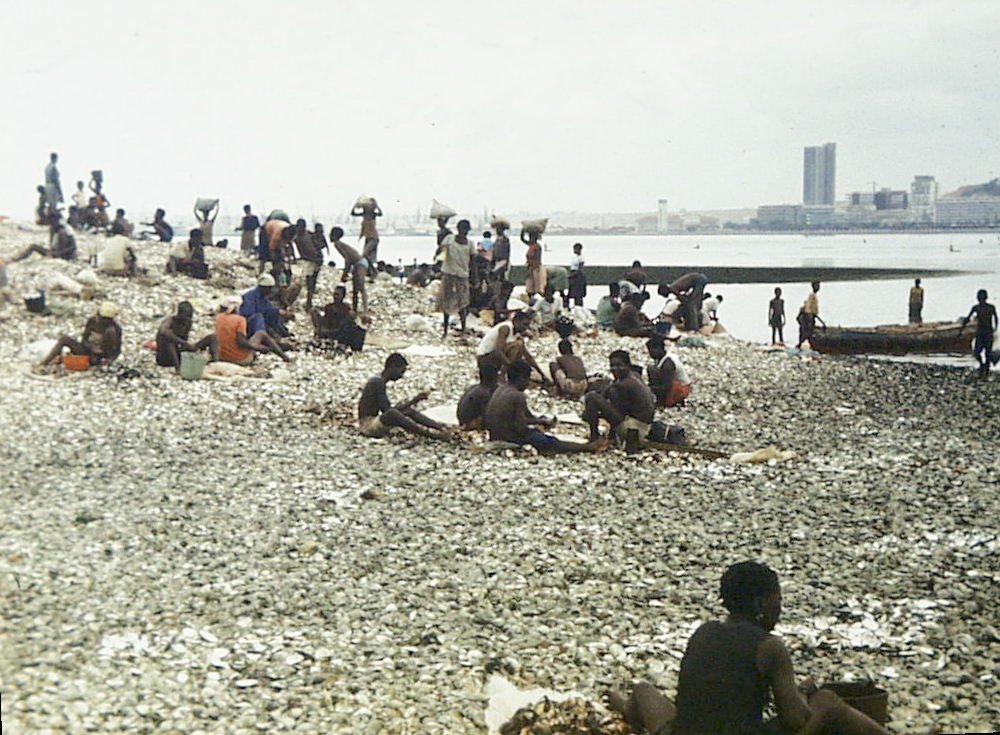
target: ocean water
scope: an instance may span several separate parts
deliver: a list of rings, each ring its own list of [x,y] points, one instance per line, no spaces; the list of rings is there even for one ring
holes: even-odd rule
[[[649,265],[688,265],[704,267],[711,278],[711,266],[858,267],[972,271],[976,274],[922,279],[925,292],[924,321],[952,320],[969,313],[978,288],[987,288],[994,303],[1000,295],[1000,233],[919,234],[887,234],[848,234],[825,236],[781,234],[571,237],[554,235],[544,239],[547,249],[542,258],[546,264],[567,265],[575,242],[582,242],[587,263],[594,265],[629,264],[635,259]],[[907,322],[910,279],[883,280],[823,283],[819,295],[821,317],[831,326],[869,326]],[[785,332],[786,342],[798,337],[794,317],[810,290],[807,282],[793,283],[740,284],[710,283],[706,290],[724,297],[718,317],[731,333],[742,339],[758,342],[771,341],[766,312],[775,287],[782,287],[788,322]],[[425,237],[383,237],[378,257],[390,263],[429,262],[434,252],[435,238]],[[652,316],[659,312],[665,299],[654,294],[644,310]],[[593,306],[608,287],[590,286],[586,305]],[[522,262],[523,246],[512,242],[514,263]],[[959,359],[958,364],[972,363],[971,357]],[[933,361],[955,363],[954,358]]]

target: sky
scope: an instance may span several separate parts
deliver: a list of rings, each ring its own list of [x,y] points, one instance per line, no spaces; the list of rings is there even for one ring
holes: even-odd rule
[[[93,169],[103,169],[108,197],[136,220],[148,218],[155,206],[187,215],[198,196],[222,197],[222,214],[237,215],[245,201],[264,211],[277,206],[296,214],[343,212],[362,194],[376,195],[387,215],[428,210],[433,196],[463,213],[652,211],[663,197],[672,210],[720,209],[802,201],[802,146],[837,142],[837,196],[877,187],[908,188],[914,174],[936,175],[943,192],[1000,175],[1000,3],[995,0],[885,0],[878,2],[627,0],[446,1],[396,2],[336,0],[251,3],[222,0],[89,3],[4,0],[5,31],[0,56],[0,214],[28,219],[50,151],[58,151],[65,195]]]

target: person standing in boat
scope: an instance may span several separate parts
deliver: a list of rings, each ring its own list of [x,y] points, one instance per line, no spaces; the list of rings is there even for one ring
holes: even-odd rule
[[[922,310],[924,298],[924,291],[921,285],[921,279],[917,278],[909,293],[909,309],[908,322],[911,324],[922,324]]]

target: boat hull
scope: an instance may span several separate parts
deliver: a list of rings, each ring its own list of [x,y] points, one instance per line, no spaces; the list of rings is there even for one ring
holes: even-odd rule
[[[976,328],[972,324],[960,332],[961,322],[934,322],[916,325],[884,325],[873,327],[859,327],[855,328],[831,327],[825,330],[817,328],[810,342],[814,350],[827,354],[864,354],[868,353],[901,355],[911,353],[946,353],[963,354],[968,352]]]

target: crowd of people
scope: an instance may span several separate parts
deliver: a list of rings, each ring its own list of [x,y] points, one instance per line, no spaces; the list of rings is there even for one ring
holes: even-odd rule
[[[531,446],[543,454],[603,452],[616,443],[630,451],[645,445],[685,442],[683,428],[663,419],[691,398],[694,380],[676,345],[684,334],[705,334],[717,327],[723,295],[707,293],[708,275],[692,272],[655,288],[667,302],[654,320],[642,312],[651,284],[639,260],[610,285],[591,316],[597,328],[642,341],[650,363],[637,366],[626,349],[614,349],[607,357],[607,373],[589,370],[573,346],[582,331],[571,316],[584,306],[588,287],[583,243],[574,243],[568,268],[542,264],[544,220],[525,224],[518,237],[525,246],[525,299],[512,297],[510,222],[496,216],[477,242],[467,219],[448,227],[453,215],[439,214],[433,263],[415,264],[408,274],[378,260],[380,207],[373,197],[361,197],[350,212],[360,219],[360,250],[345,241],[345,229],[292,219],[282,210],[272,210],[263,221],[245,204],[239,228],[241,252],[259,263],[254,287],[224,299],[196,338],[194,305],[183,299],[159,325],[153,341],[157,366],[180,371],[185,353],[205,353],[208,360],[250,366],[261,353],[292,361],[291,323],[302,291],[315,344],[356,351],[363,349],[370,306],[367,286],[384,272],[418,289],[437,281],[436,305],[444,339],[455,329],[465,336],[471,313],[485,326],[474,349],[478,382],[464,390],[456,409],[457,432],[418,410],[427,392],[393,403],[388,388],[405,377],[409,363],[400,352],[389,353],[380,372],[364,382],[357,406],[357,429],[363,437],[380,438],[397,431],[446,442],[460,441],[462,431],[483,431],[499,446]],[[725,621],[705,623],[692,637],[682,662],[676,704],[645,683],[627,695],[612,691],[609,702],[634,725],[653,733],[837,732],[881,735],[887,731],[828,692],[796,688],[789,653],[772,631],[782,610],[777,576],[765,566],[749,562],[732,566],[722,578],[721,595],[729,616]],[[157,209],[149,230],[137,234],[121,208],[109,222],[101,172],[93,171],[88,192],[79,181],[66,225],[61,218],[62,197],[56,154],[52,154],[39,194],[38,221],[51,229],[49,246],[33,245],[13,258],[18,261],[33,254],[68,259],[77,257],[73,230],[89,229],[113,236],[102,254],[102,268],[128,276],[140,272],[130,239],[151,236],[170,246],[165,273],[206,280],[210,275],[204,248],[219,244],[212,235],[219,201],[199,199],[194,208],[198,226],[176,243],[164,209]],[[87,358],[91,365],[113,362],[121,353],[123,336],[117,304],[105,300],[77,338],[62,334],[41,364],[50,365],[66,352]],[[533,382],[579,408],[588,436],[577,442],[554,434],[557,419],[532,412],[526,392]],[[999,320],[983,289],[962,325],[976,319],[975,352],[982,372],[998,360],[991,343]],[[800,348],[824,325],[819,308],[820,282],[814,282],[797,315]],[[330,302],[317,308],[318,277],[334,251],[344,262],[339,284]],[[782,289],[776,288],[766,316],[774,344],[783,343],[786,320]],[[543,366],[529,348],[529,334],[558,332],[557,352]],[[910,293],[910,321],[920,323],[924,294],[918,279]],[[774,698],[777,720],[765,723],[763,713],[769,696]]]

